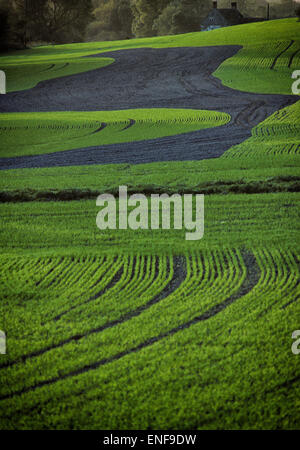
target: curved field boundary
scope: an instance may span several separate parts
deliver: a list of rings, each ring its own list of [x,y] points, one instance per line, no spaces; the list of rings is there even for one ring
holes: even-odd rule
[[[232,148],[222,155],[222,158],[238,158],[242,157],[251,158],[258,158],[267,155],[299,155],[300,151],[300,126],[299,122],[300,110],[300,101],[297,102],[291,106],[287,107],[276,112],[252,130],[252,137],[239,145]]]
[[[22,57],[21,54],[18,58],[1,56],[1,69],[5,71],[8,80],[7,89],[7,93],[17,93],[26,90],[31,90],[39,84],[62,77],[68,77],[76,74],[99,69],[113,63],[114,59],[105,57],[89,59],[85,58],[73,58],[67,55],[65,59],[61,59],[61,54],[57,57],[47,54],[43,59],[35,56],[27,58],[31,52],[29,49]],[[9,58],[9,62],[3,62]]]
[[[48,65],[50,66],[45,69],[40,72],[45,72],[51,70],[55,67],[55,64],[50,64],[52,65]]]
[[[54,70],[57,71],[62,70],[67,67],[68,67],[70,63],[66,63],[64,64],[60,67]]]
[[[102,123],[101,124],[101,125],[97,130],[93,131],[93,134],[95,134],[100,132],[106,128],[108,124],[104,122]]]
[[[0,98],[0,111],[57,111],[61,110],[80,111],[83,104],[85,109],[94,110],[121,110],[142,108],[180,108],[185,107],[218,111],[223,111],[232,115],[232,121],[220,129],[194,131],[189,128],[189,135],[178,136],[178,129],[173,137],[153,139],[153,135],[146,135],[147,140],[142,145],[133,142],[129,134],[138,131],[136,124],[124,132],[128,143],[115,144],[111,141],[90,143],[86,147],[86,142],[74,141],[74,150],[54,155],[47,153],[47,145],[42,148],[46,156],[12,157],[12,153],[8,153],[8,159],[0,158],[1,169],[29,167],[44,167],[89,164],[124,163],[135,163],[176,160],[197,160],[220,156],[227,150],[251,136],[251,129],[277,110],[296,101],[295,96],[252,94],[231,89],[225,86],[212,75],[222,62],[235,54],[239,47],[223,47],[192,48],[148,49],[126,50],[107,54],[115,59],[115,63],[98,71],[93,71],[67,78],[61,78],[38,86],[29,92],[7,94],[4,99]],[[55,144],[52,140],[51,151],[54,146],[63,151],[60,137]],[[159,73],[166,74],[163,81],[158,78]],[[100,133],[104,140],[108,128]],[[255,103],[255,108],[250,115],[246,112],[252,108]],[[131,113],[125,117],[137,120]],[[92,89],[95,85],[99,86],[98,90]],[[80,92],[76,89],[80,84]]]
[[[114,143],[131,142],[182,134],[194,131],[211,128],[228,124],[231,119],[230,115],[221,112],[183,109],[155,109],[141,109],[126,111],[115,111],[43,113],[36,113],[4,114],[0,115],[0,130],[1,140],[0,155],[5,156],[11,155],[38,154],[74,149],[83,145],[89,146],[110,144]],[[127,119],[127,113],[134,115],[135,119]],[[86,130],[92,130],[88,135]]]

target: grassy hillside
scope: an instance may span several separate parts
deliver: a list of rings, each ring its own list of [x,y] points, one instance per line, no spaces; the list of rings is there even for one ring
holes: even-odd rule
[[[131,192],[199,192],[209,193],[244,192],[265,192],[285,190],[299,191],[300,135],[299,115],[300,101],[277,112],[253,129],[251,138],[227,151],[218,159],[189,162],[169,162],[137,165],[121,164],[98,166],[61,167],[40,169],[22,169],[3,171],[3,176],[0,180],[0,194],[3,199],[42,199],[56,195],[57,199],[93,197],[102,192],[118,192],[118,186],[126,184]],[[50,117],[48,127],[33,134],[34,128],[26,128],[26,133],[18,124],[34,114],[15,115],[19,119],[14,121],[11,129],[3,126],[7,121],[11,123],[10,114],[4,114],[0,118],[2,125],[2,135],[7,137],[3,138],[3,156],[21,153],[41,153],[41,139],[44,139],[45,152],[56,148],[61,150],[77,144],[77,140],[67,140],[62,143],[61,139],[64,133],[82,133],[81,129],[82,117],[86,117],[90,113],[54,113],[55,117],[76,117],[76,121],[62,127],[61,122],[58,129],[54,127],[55,122],[51,120],[52,113],[42,113],[38,117]],[[160,122],[160,126],[149,130],[153,136],[173,131],[177,132],[203,126],[215,113],[208,112],[205,116],[199,112],[174,110],[167,113],[174,114],[172,122]],[[83,145],[99,143],[99,138],[85,132],[89,136],[82,138],[77,138]],[[181,112],[184,118],[190,115],[193,121],[198,113],[198,123],[180,121]],[[116,134],[112,134],[109,126],[105,135],[102,139],[116,140]],[[128,123],[128,119],[113,125],[117,131]],[[148,130],[148,121],[138,126],[138,132]],[[99,120],[97,124],[85,122],[85,127],[94,129],[99,126]],[[91,113],[91,118],[100,114],[102,119],[111,113]],[[52,140],[50,145],[48,140],[51,134],[56,136],[57,144]],[[22,147],[14,148],[18,140],[22,143]],[[216,117],[227,118],[224,114],[216,113]],[[113,112],[119,118],[124,112]],[[136,129],[129,137],[134,140]],[[78,121],[78,129],[71,128]],[[33,147],[33,139],[39,143]],[[148,113],[144,109],[141,116]],[[124,117],[129,116],[125,110]],[[25,141],[31,139],[31,144]],[[166,114],[166,110],[161,111]]]
[[[96,216],[100,209],[96,204],[96,200],[60,202],[38,202],[6,204],[1,205],[1,214],[3,227],[0,241],[1,253],[44,253],[53,255],[57,251],[69,254],[84,254],[90,253],[110,254],[138,252],[149,254],[171,253],[178,254],[204,248],[218,246],[234,246],[274,244],[279,240],[288,245],[293,243],[297,235],[297,217],[298,193],[287,193],[279,194],[235,195],[207,196],[205,202],[205,239],[194,242],[185,241],[185,230],[99,230],[96,226]],[[283,229],[285,234],[283,242],[282,235]],[[271,228],[268,219],[272,224]]]
[[[253,129],[251,138],[227,151],[221,158],[201,161],[156,163],[136,165],[124,164],[1,171],[0,185],[1,215],[0,242],[0,329],[7,333],[7,355],[0,355],[0,429],[298,429],[300,417],[295,404],[300,392],[299,357],[291,352],[292,332],[299,328],[299,107],[298,103],[277,112]],[[299,67],[299,24],[295,18],[233,27],[209,32],[126,41],[41,47],[0,57],[0,68],[8,71],[8,91],[28,90],[40,81],[102,67],[113,62],[104,55],[111,50],[144,47],[239,45],[243,47],[236,55],[223,63],[214,74],[232,88],[253,92],[291,94],[291,71]],[[85,146],[172,135],[226,123],[230,116],[220,112],[160,109],[105,112],[0,114],[2,156],[38,154]],[[205,193],[205,234],[202,240],[191,242],[185,241],[185,231],[140,230],[100,231],[96,226],[96,195],[101,192],[117,193],[119,185],[127,185],[130,192]],[[103,58],[91,56],[103,52]]]
[[[243,195],[211,196],[206,199],[205,239],[192,245],[184,240],[184,232],[143,231],[103,232],[94,229],[95,202],[39,203],[4,205],[0,208],[4,227],[1,236],[1,256],[2,275],[0,284],[2,325],[9,335],[8,355],[1,358],[0,369],[2,382],[0,393],[2,428],[56,428],[60,429],[165,428],[297,428],[297,415],[290,415],[290,399],[297,395],[299,383],[297,358],[290,351],[290,329],[296,329],[299,306],[295,300],[299,294],[296,242],[299,204],[299,194],[256,195]]]
[[[300,55],[297,51],[300,47],[300,24],[295,18],[256,23],[203,32],[180,35],[99,43],[97,42],[38,47],[27,51],[20,51],[2,55],[0,62],[0,69],[5,70],[7,74],[8,92],[28,89],[34,86],[40,81],[82,72],[102,67],[113,62],[113,58],[106,58],[105,53],[111,51],[146,47],[159,48],[198,46],[235,45],[240,45],[244,48],[235,56],[227,61],[217,70],[216,75],[227,85],[234,88],[253,92],[270,93],[291,93],[291,75],[290,68],[298,69]],[[103,58],[93,56],[103,53]],[[276,57],[275,66],[271,68]]]
[[[145,140],[180,134],[223,125],[230,121],[229,114],[212,111],[207,111],[183,109],[142,109],[102,112],[18,113],[0,114],[0,134],[1,138],[0,157],[6,157],[41,154],[92,146]]]
[[[294,249],[253,249],[256,265],[251,269],[252,285],[243,282],[250,269],[244,264],[249,253],[234,249],[218,249],[194,253],[185,259],[186,276],[179,288],[166,297],[164,288],[173,274],[175,259],[159,257],[159,269],[155,272],[155,257],[134,257],[102,260],[80,258],[34,259],[2,259],[2,266],[16,268],[9,278],[13,288],[5,287],[5,301],[14,306],[14,313],[5,319],[11,338],[10,360],[0,367],[2,385],[0,398],[2,409],[1,426],[5,428],[98,429],[233,429],[267,428],[290,429],[299,427],[296,412],[290,413],[290,405],[299,392],[298,359],[290,352],[290,329],[297,329],[297,304],[293,301],[297,293],[297,258]],[[121,268],[119,281],[108,291],[104,288],[110,281],[105,272],[112,264],[115,270]],[[102,272],[102,278],[98,288],[104,292],[99,300],[91,283],[98,280]],[[96,274],[82,286],[80,282],[83,270]],[[45,297],[33,294],[35,285],[41,283]],[[25,280],[32,284],[23,291]],[[59,279],[55,275],[60,264]],[[26,305],[22,306],[26,294]]]

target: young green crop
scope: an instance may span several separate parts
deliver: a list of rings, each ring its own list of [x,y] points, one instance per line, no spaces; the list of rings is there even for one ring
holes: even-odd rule
[[[0,429],[297,429],[300,413],[291,407],[299,396],[299,361],[291,351],[291,333],[299,327],[299,217],[299,194],[290,192],[253,195],[230,195],[241,188],[296,190],[299,176],[299,103],[279,111],[255,128],[250,139],[230,150],[220,159],[196,162],[58,168],[3,171],[0,183],[1,191],[17,191],[21,199],[43,198],[41,192],[91,189],[95,198],[87,201],[10,203],[0,205],[1,229],[0,328],[7,332],[8,353],[0,358]],[[299,43],[299,25],[294,18],[233,27],[208,32],[121,42],[75,44],[34,49],[1,57],[2,68],[9,67],[9,90],[33,87],[39,80],[98,67],[106,61],[90,56],[100,51],[142,46],[243,45],[244,49],[223,64],[216,74],[232,87],[259,92],[290,92],[290,71],[298,68],[297,54],[291,59]],[[198,192],[219,188],[224,195],[205,196],[205,237],[192,245],[184,240],[184,231],[99,231],[96,227],[96,191],[116,193],[119,185],[126,184],[131,192]],[[141,123],[132,124],[131,117],[119,112],[104,113],[109,124],[97,137],[90,134],[100,128],[104,119],[101,112],[78,118],[68,115],[52,117],[39,113],[31,130],[24,130],[24,120],[33,115],[14,115],[14,130],[2,130],[1,137],[12,150],[14,146],[38,153],[38,144],[51,135],[56,150],[75,141],[90,142],[101,137],[113,142],[123,126],[133,125],[124,131],[134,139],[153,131]],[[163,110],[159,132],[181,130],[190,112],[182,111],[184,122],[177,124],[179,109],[167,117]],[[148,126],[154,113],[140,110],[136,121],[144,114]],[[28,75],[26,83],[17,76],[16,64]],[[44,117],[48,128],[38,128],[40,117]],[[9,123],[12,115],[1,115]]]
[[[36,113],[9,113],[0,115],[0,136],[1,142],[0,157],[8,157],[41,154],[92,146],[135,141],[157,138],[195,131],[202,129],[224,125],[231,119],[229,114],[213,111],[181,109],[157,109],[142,109],[102,112],[66,112]]]
[[[221,158],[240,158],[244,159],[249,158],[257,158],[261,160],[265,157],[271,157],[278,158],[282,156],[287,157],[291,157],[291,162],[294,156],[299,156],[300,150],[300,100],[294,104],[281,110],[276,112],[258,125],[252,131],[252,137],[239,145],[233,147],[223,154]]]
[[[283,45],[287,42],[295,41],[294,47],[299,44],[299,24],[296,19],[284,19],[266,22],[261,22],[219,29],[207,32],[190,33],[182,35],[109,42],[95,42],[38,47],[30,50],[14,52],[7,55],[3,54],[0,59],[0,69],[8,72],[8,92],[34,87],[39,81],[77,73],[102,67],[113,62],[113,58],[105,58],[105,52],[125,49],[144,48],[161,48],[199,46],[232,45],[242,45],[244,49],[231,59],[224,62],[215,74],[226,84],[236,89],[248,90],[254,92],[291,93],[290,73],[285,62],[283,68],[280,61],[276,66],[276,70],[265,70],[267,60],[272,61],[279,53],[278,45]],[[293,62],[293,67],[297,68],[299,61],[299,54]],[[103,53],[103,59],[92,55]],[[252,70],[244,70],[249,62]],[[284,55],[282,61],[286,60]]]
[[[262,188],[265,183],[271,184],[266,190],[284,188],[290,189],[288,183],[295,183],[299,177],[299,139],[300,127],[299,123],[300,107],[300,101],[293,105],[276,112],[252,130],[252,137],[244,142],[231,148],[220,159],[186,162],[170,162],[134,165],[122,164],[99,166],[61,167],[37,169],[22,169],[3,171],[0,181],[0,190],[4,193],[15,192],[17,197],[23,195],[33,199],[44,192],[56,192],[59,198],[59,193],[69,189],[71,197],[71,190],[88,190],[98,192],[117,192],[119,185],[127,185],[131,191],[181,192],[190,190],[194,191],[211,192],[216,188],[216,193],[222,191],[227,192],[231,185],[238,193],[238,188],[248,184],[250,189],[255,188],[250,186],[254,182]],[[166,127],[177,127],[176,114],[173,122],[165,123]],[[14,135],[15,131],[7,131],[12,143],[16,139]],[[182,115],[187,115],[192,112],[183,111]],[[199,120],[205,117],[199,113]],[[183,123],[179,126],[191,126]],[[6,135],[4,130],[1,135]]]
[[[170,254],[183,254],[192,250],[206,247],[233,246],[273,244],[283,240],[282,234],[284,229],[284,242],[291,245],[297,240],[298,230],[297,209],[299,205],[299,193],[286,193],[273,194],[234,194],[205,196],[205,237],[199,241],[191,242],[185,240],[185,230],[104,230],[100,231],[96,225],[96,217],[100,209],[96,205],[96,199],[85,201],[9,203],[0,205],[2,232],[0,236],[0,247],[3,254],[34,254],[51,256],[76,255],[86,256],[92,254],[102,255],[137,254],[155,255]]]
[[[21,52],[16,53],[14,58],[0,57],[0,68],[5,71],[7,80],[7,92],[13,92],[31,89],[41,82],[66,76],[73,75],[105,67],[115,61],[111,58],[81,58],[75,59],[67,55],[58,55],[54,58],[49,57],[49,52],[45,50],[45,55],[43,58],[39,56],[29,57],[30,50],[24,59],[18,56]],[[7,63],[3,61],[10,61]]]
[[[239,294],[239,286],[253,274],[244,252],[234,249],[195,252],[186,258],[187,272],[181,286],[166,298],[144,310],[139,315],[98,333],[84,336],[75,343],[67,343],[53,350],[28,358],[25,364],[20,361],[10,367],[0,369],[1,375],[5,381],[1,391],[2,426],[9,428],[96,429],[101,424],[102,429],[135,428],[204,428],[244,429],[249,428],[297,428],[298,413],[290,413],[290,397],[296,395],[299,389],[296,357],[290,351],[290,329],[297,327],[297,314],[299,307],[294,300],[299,292],[297,284],[299,273],[295,251],[289,248],[262,248],[247,249],[246,254],[254,254],[256,261],[256,283],[251,290]],[[84,312],[91,318],[101,317],[101,301]],[[44,334],[46,345],[58,336],[54,323]],[[136,263],[129,263],[138,281],[142,258],[137,257]],[[213,312],[209,319],[192,320],[211,310]],[[132,291],[133,309],[137,307],[135,291]],[[30,332],[25,342],[36,344]],[[115,304],[111,295],[112,309],[120,307],[122,302]],[[78,326],[84,311],[77,310]],[[219,303],[224,309],[210,309]],[[126,402],[115,402],[116,398],[121,400],[126,394]],[[140,412],[150,410],[150,415]],[[24,352],[30,353],[30,345]]]
[[[126,282],[119,295],[109,293],[98,301],[93,302],[86,308],[74,312],[73,317],[67,317],[64,323],[47,323],[47,334],[38,329],[28,337],[27,346],[31,353],[41,352],[40,355],[26,359],[26,380],[21,382],[18,369],[23,370],[22,365],[18,364],[2,370],[1,375],[3,382],[0,397],[13,390],[18,391],[23,388],[27,388],[48,378],[52,378],[58,374],[63,375],[80,368],[94,363],[98,360],[110,358],[117,353],[121,353],[139,344],[143,340],[151,339],[157,333],[166,333],[168,329],[176,327],[217,304],[238,290],[244,279],[241,275],[239,256],[232,251],[220,252],[216,250],[211,253],[207,253],[187,260],[187,277],[176,291],[160,301],[142,309],[139,314],[126,318],[125,301],[130,302],[127,308],[132,311],[139,305],[151,301],[159,291],[152,290],[145,295],[150,284],[145,276],[144,257],[136,257],[133,276]],[[117,310],[120,317],[120,322],[106,329],[101,330],[101,323],[112,322],[112,314]],[[72,334],[76,336],[75,340],[62,334],[62,330],[67,331],[67,325],[72,319]],[[52,348],[51,336],[60,338],[61,345]],[[44,367],[40,378],[36,371],[36,365]],[[172,278],[172,269],[165,280],[169,282]],[[207,275],[203,281],[199,276],[199,272]],[[88,352],[89,348],[99,348],[98,351]],[[73,356],[67,360],[64,355],[68,353]],[[45,345],[49,350],[42,354],[42,350]],[[26,357],[26,350],[19,356]],[[15,347],[16,343],[12,340],[11,345]],[[158,285],[160,291],[164,285]],[[64,343],[64,338],[71,341]],[[29,345],[32,339],[34,345]],[[195,302],[197,298],[201,303]],[[216,264],[217,270],[213,269]],[[122,335],[122,339],[117,338]]]
[[[213,74],[221,80],[223,84],[229,87],[243,91],[276,94],[293,94],[291,89],[292,83],[291,75],[293,71],[299,68],[300,60],[300,41],[298,35],[298,40],[286,40],[266,42],[257,44],[252,42],[248,45],[244,46],[238,53],[224,62]]]

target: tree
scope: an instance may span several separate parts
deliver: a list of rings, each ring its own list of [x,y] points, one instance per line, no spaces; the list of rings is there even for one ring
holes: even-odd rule
[[[130,0],[94,0],[94,6],[93,15],[95,20],[91,23],[89,25],[87,29],[87,38],[90,40],[107,40],[124,39],[132,37],[132,23],[133,17],[130,4]]]
[[[7,6],[7,2],[3,0],[1,0],[0,3],[0,50],[3,50],[9,47],[8,38],[9,33],[9,29],[8,18],[9,14]]]
[[[44,31],[41,34],[45,40],[59,43],[68,42],[80,41],[84,39],[86,27],[92,19],[92,0],[46,0],[46,7],[40,21]]]
[[[9,40],[13,45],[21,46],[25,48],[30,41],[34,39],[34,35],[37,30],[39,22],[46,4],[44,0],[10,0],[8,3],[8,14],[9,36]]]
[[[298,5],[295,10],[296,16],[298,17],[298,21],[300,21],[300,5]]]
[[[153,27],[158,35],[183,33],[196,31],[200,31],[201,18],[202,20],[206,13],[205,4],[205,0],[173,0],[162,12],[154,22]]]
[[[117,15],[118,19],[116,23],[115,22],[115,26],[117,25],[121,31],[122,35],[126,38],[127,37],[133,37],[132,30],[133,15],[130,3],[130,0],[117,0]]]
[[[43,41],[57,43],[80,41],[84,39],[85,31],[87,25],[92,18],[92,0],[8,0],[6,8],[7,14],[7,25],[5,34],[10,46],[27,47],[30,42],[37,41]],[[5,17],[3,12],[1,17]]]
[[[134,35],[137,37],[143,37],[152,36],[156,34],[154,27],[155,21],[166,7],[171,3],[171,0],[131,0],[131,5],[133,16],[132,30]]]

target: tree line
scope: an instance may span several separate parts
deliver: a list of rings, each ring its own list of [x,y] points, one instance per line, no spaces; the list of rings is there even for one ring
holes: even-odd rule
[[[145,37],[199,31],[201,22],[211,8],[212,2],[205,0],[93,0],[94,14],[94,21],[87,26],[87,39],[92,40],[108,40],[123,39],[135,37]]]
[[[0,37],[1,47],[26,47],[34,42],[60,43],[73,42],[78,42],[86,40],[110,40],[180,33],[199,30],[201,19],[206,11],[207,0],[0,0]]]
[[[59,43],[106,40],[126,39],[136,37],[143,37],[199,31],[202,21],[212,7],[212,2],[207,0],[0,0],[0,48],[25,48],[34,43]],[[243,5],[246,0],[240,0],[239,4]]]
[[[31,43],[36,42],[59,43],[79,41],[84,40],[87,25],[91,22],[93,18],[92,13],[93,9],[92,0],[0,0],[0,40],[2,48],[25,48]]]

